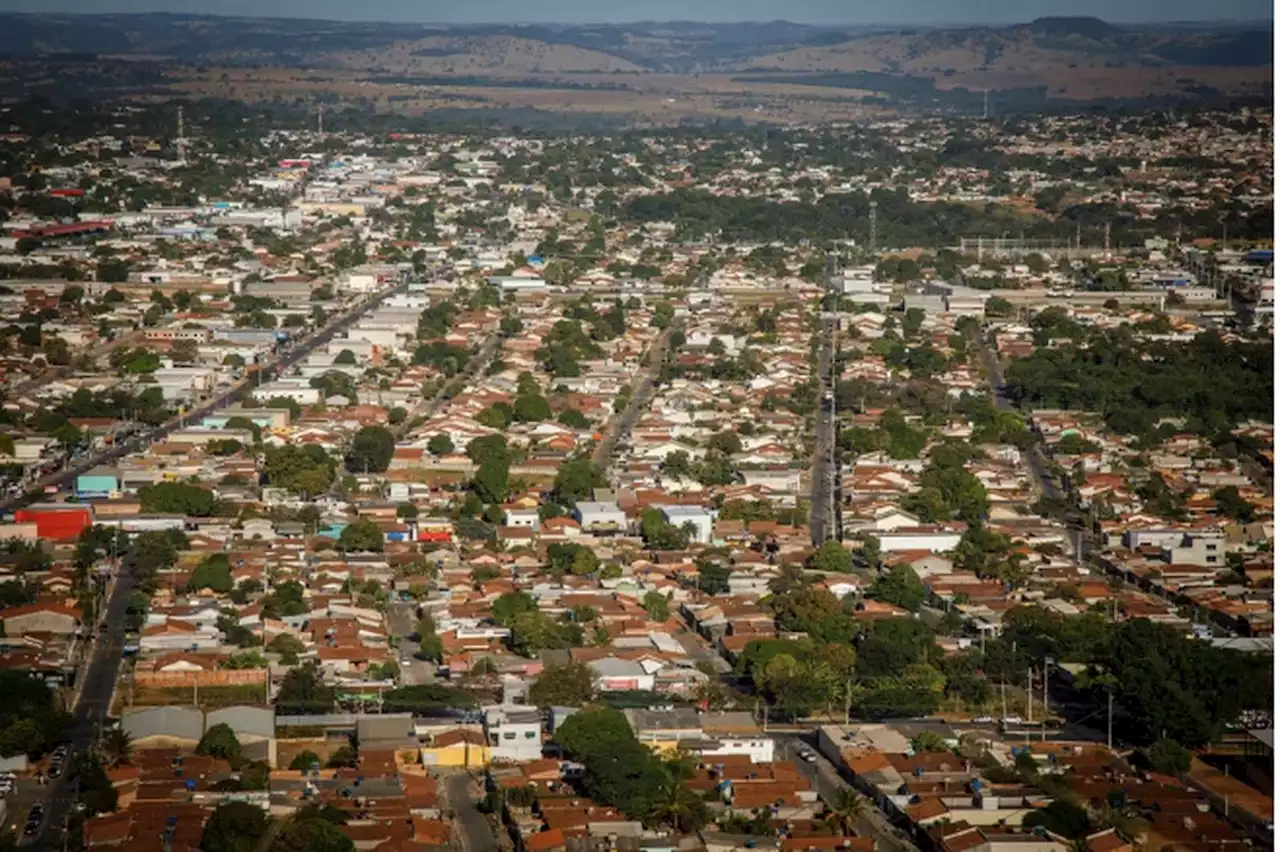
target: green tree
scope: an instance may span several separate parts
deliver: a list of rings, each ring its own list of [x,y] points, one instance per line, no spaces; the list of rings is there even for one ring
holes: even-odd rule
[[[548,665],[530,687],[529,696],[530,703],[540,707],[555,707],[559,706],[580,707],[590,702],[594,696],[594,676],[590,668],[584,663],[571,662],[561,665]]]
[[[1191,753],[1176,742],[1166,738],[1161,738],[1152,743],[1146,750],[1145,755],[1151,765],[1156,771],[1170,775],[1177,776],[1189,771],[1191,764]]]
[[[827,540],[811,555],[808,567],[826,572],[848,573],[852,571],[852,560],[851,553],[840,542],[833,540]]]
[[[390,430],[379,426],[367,426],[360,429],[354,436],[346,458],[347,469],[352,472],[385,472],[395,452],[395,438]]]
[[[507,498],[510,489],[509,462],[504,458],[490,458],[480,464],[472,479],[472,488],[481,501],[492,504],[503,503]]]
[[[199,847],[206,852],[253,852],[266,835],[270,825],[270,817],[261,807],[245,802],[227,801],[219,804],[205,824]]]
[[[905,565],[897,565],[877,575],[866,595],[873,599],[906,609],[911,612],[917,612],[927,598],[927,591],[912,569]]]
[[[361,518],[350,524],[343,529],[339,537],[338,544],[340,549],[346,552],[356,551],[369,552],[383,552],[385,539],[381,528],[373,521],[365,518]]]
[[[580,500],[586,499],[594,488],[602,486],[606,483],[603,472],[587,458],[570,460],[561,465],[557,472],[552,490],[553,500],[560,505],[572,507]]]
[[[231,727],[224,723],[218,723],[207,729],[198,744],[196,750],[197,754],[205,755],[229,761],[233,764],[233,769],[242,756],[241,745],[236,735]]]
[[[427,448],[430,453],[436,456],[440,456],[452,453],[454,450],[454,444],[452,440],[448,435],[442,434],[436,434],[428,442]]]
[[[537,601],[530,595],[522,591],[506,592],[493,601],[490,612],[492,620],[498,625],[510,627],[518,615],[537,611]]]
[[[219,593],[229,593],[234,587],[234,581],[232,576],[230,562],[226,555],[221,553],[211,555],[201,562],[192,573],[187,588],[198,591],[206,588]]]
[[[644,596],[642,604],[649,616],[650,620],[657,622],[665,622],[669,617],[669,598],[658,591],[649,591]]]
[[[356,355],[351,349],[342,349],[334,359],[333,365],[355,365],[359,362]]]

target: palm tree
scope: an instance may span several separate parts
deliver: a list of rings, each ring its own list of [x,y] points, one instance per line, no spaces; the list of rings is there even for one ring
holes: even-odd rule
[[[835,800],[828,809],[827,821],[840,830],[844,836],[855,836],[858,822],[866,817],[869,809],[869,800],[849,787],[840,790]]]
[[[99,747],[104,761],[110,768],[114,768],[131,763],[133,747],[131,736],[121,728],[115,727],[106,731],[103,736]]]
[[[684,783],[684,779],[673,773],[667,779],[652,806],[649,817],[653,822],[668,825],[678,832],[693,832],[707,822],[707,809],[705,803],[698,794]]]

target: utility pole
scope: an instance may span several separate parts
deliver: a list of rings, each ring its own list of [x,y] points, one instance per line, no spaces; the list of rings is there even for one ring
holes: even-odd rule
[[[1111,247],[1111,225],[1109,221],[1104,225],[1104,240],[1105,238],[1104,250],[1107,255],[1110,255]]]
[[[877,237],[877,201],[870,201],[869,224],[869,249],[872,254],[876,253]]]
[[[1107,745],[1108,751],[1112,751],[1113,739],[1113,693],[1110,687],[1108,688],[1107,709]]]
[[[317,132],[322,138],[324,133],[323,124],[323,104],[319,104],[317,107]]]
[[[989,120],[989,89],[984,88],[983,93],[983,113],[982,117],[984,121]]]
[[[1029,723],[1033,721],[1033,693],[1032,684],[1033,670],[1031,666],[1028,666],[1027,675],[1027,717],[1026,721]]]
[[[1043,701],[1044,713],[1042,725],[1042,743],[1047,739],[1047,720],[1049,716],[1048,694],[1049,690],[1050,659],[1046,656],[1044,662]]]

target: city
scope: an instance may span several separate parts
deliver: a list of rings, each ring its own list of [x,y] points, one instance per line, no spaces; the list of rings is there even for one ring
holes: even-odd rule
[[[252,852],[303,850],[586,852],[673,850],[1096,852],[1233,850],[1273,844],[1274,404],[1273,109],[1254,105],[1003,115],[908,111],[855,122],[647,127],[601,132],[382,130],[314,111],[300,124],[192,103],[101,101],[52,119],[36,102],[0,103],[0,425],[0,781],[0,848]]]

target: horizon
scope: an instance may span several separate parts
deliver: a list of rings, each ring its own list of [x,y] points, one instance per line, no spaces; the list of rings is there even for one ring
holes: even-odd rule
[[[673,24],[728,25],[782,23],[822,27],[898,27],[917,26],[937,28],[1021,25],[1042,18],[1095,19],[1117,26],[1150,25],[1274,25],[1274,6],[1267,0],[1227,0],[1213,10],[1213,17],[1197,17],[1205,11],[1204,4],[1190,0],[1134,0],[1118,9],[1108,0],[1082,0],[1067,5],[1059,0],[984,0],[978,3],[949,3],[944,0],[871,0],[859,3],[858,14],[850,15],[849,5],[841,0],[661,0],[649,3],[643,18],[628,17],[633,4],[582,0],[547,0],[534,4],[519,0],[490,0],[462,8],[429,0],[369,0],[357,6],[334,0],[222,0],[212,12],[203,0],[0,0],[0,14],[99,16],[164,14],[182,16],[316,21],[361,24],[407,24],[433,26],[625,26]],[[541,15],[529,8],[540,7]]]

